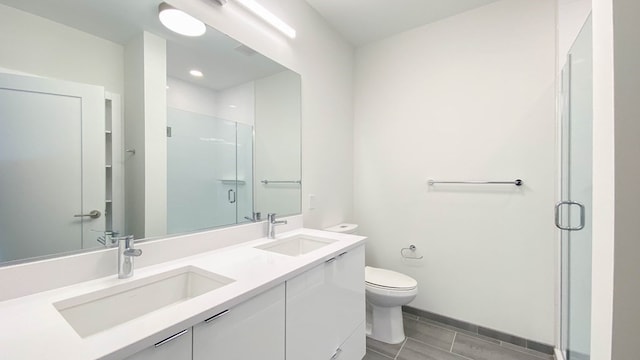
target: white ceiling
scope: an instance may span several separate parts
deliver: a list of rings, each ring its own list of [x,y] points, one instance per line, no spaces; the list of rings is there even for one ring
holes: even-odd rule
[[[339,32],[349,41],[356,46],[360,46],[433,22],[497,1],[498,0],[305,0],[317,11]]]

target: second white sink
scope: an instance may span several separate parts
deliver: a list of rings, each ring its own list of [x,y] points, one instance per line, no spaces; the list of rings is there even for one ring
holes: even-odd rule
[[[187,266],[145,278],[110,287],[106,289],[63,300],[53,304],[59,312],[81,337],[86,337],[168,306],[182,302],[214,290],[233,282],[234,280],[191,266]]]
[[[285,238],[255,247],[258,249],[277,253],[290,256],[299,256],[313,251],[335,242],[336,240],[305,235],[297,235]]]

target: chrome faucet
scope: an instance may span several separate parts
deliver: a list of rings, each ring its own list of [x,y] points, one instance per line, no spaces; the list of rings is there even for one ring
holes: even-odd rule
[[[142,249],[134,249],[134,239],[133,235],[126,236],[117,238],[118,242],[118,278],[123,279],[131,277],[133,275],[134,265],[134,261],[133,257],[137,257],[142,255]]]
[[[274,213],[269,213],[267,216],[268,229],[267,233],[267,237],[270,239],[274,239],[276,238],[275,231],[275,226],[284,224],[288,224],[286,220],[276,221],[276,214]]]

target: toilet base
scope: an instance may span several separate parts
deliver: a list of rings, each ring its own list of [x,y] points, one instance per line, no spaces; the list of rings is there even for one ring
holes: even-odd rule
[[[385,343],[396,344],[403,342],[405,339],[401,306],[389,307],[382,307],[367,303],[367,329],[366,333],[368,337]]]

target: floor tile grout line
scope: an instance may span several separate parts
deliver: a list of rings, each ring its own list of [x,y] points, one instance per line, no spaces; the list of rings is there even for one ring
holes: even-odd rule
[[[517,352],[535,357],[542,360],[549,360],[554,358],[554,356],[549,354],[543,353],[536,350],[531,349],[522,347],[518,345],[503,341],[500,341],[500,346],[506,349],[509,349]],[[535,352],[540,353],[540,355],[533,353],[531,352]],[[505,343],[509,345],[510,346],[504,346]],[[524,351],[527,350],[529,351]]]
[[[439,346],[433,344],[420,339],[415,338],[411,337],[407,337],[407,339],[411,339],[412,341],[417,342],[423,345],[425,345],[432,348],[444,351],[446,351],[446,348],[443,348]]]
[[[400,353],[404,347],[406,343],[408,338],[406,336],[400,348],[393,359],[396,360],[397,360],[398,357]]]
[[[533,349],[508,342],[500,339],[485,335],[479,334],[479,329],[474,332],[463,328],[460,328],[450,324],[441,323],[436,320],[427,317],[419,316],[414,314],[408,313],[403,312],[403,314],[409,314],[415,316],[414,320],[436,327],[442,329],[452,331],[463,334],[463,335],[476,337],[487,342],[493,342],[480,337],[485,336],[493,340],[497,341],[500,346],[504,343],[518,347],[522,348],[520,349],[513,349],[513,350],[540,358],[545,360],[552,359],[553,355],[538,351]],[[522,349],[534,351],[539,353],[542,355],[533,354],[520,350]],[[407,317],[411,319],[411,316]]]
[[[420,344],[433,349],[446,352],[446,349],[444,349],[440,347],[434,345],[420,340],[415,338],[409,337],[406,338],[408,341],[409,339]],[[464,359],[469,360],[475,360],[469,357],[450,351],[448,352]]]
[[[542,360],[548,360],[545,358],[543,358],[535,354],[533,354],[521,351],[510,347],[506,347],[501,345],[502,341],[501,342],[497,344],[478,337],[475,337],[476,340],[483,342],[487,344],[495,345],[501,348],[509,350],[512,350],[521,354],[530,356]],[[463,355],[453,352],[452,353],[460,356],[464,356]],[[517,345],[512,344],[512,345],[517,346]],[[469,336],[471,335],[466,335]]]
[[[451,345],[449,352],[451,352],[452,354],[454,345],[457,335],[457,332],[454,332],[454,335]]]
[[[504,348],[511,349],[520,353],[533,356],[542,360],[546,360],[550,359],[545,353],[541,353],[542,355],[533,354],[514,348],[503,346],[504,341],[498,339],[490,338],[496,340],[497,344],[493,342],[480,337],[480,334],[476,334],[470,331],[463,329],[465,332],[456,331],[449,328],[443,326],[439,323],[434,320],[427,318],[423,318],[418,316],[416,321],[420,321],[426,324],[436,327],[440,329],[454,332],[455,334],[460,333],[464,335],[476,338],[485,342],[495,344],[499,346]],[[519,345],[514,344],[506,342],[509,344],[518,347]],[[527,350],[536,351],[532,349],[526,348],[522,348]],[[450,327],[456,328],[455,326],[444,324]],[[413,339],[421,343],[427,344],[419,340]],[[464,332],[470,333],[468,334]]]
[[[541,360],[554,360],[553,355],[549,356],[549,354],[508,342],[490,337],[491,340],[483,338],[481,334],[464,329],[459,329],[453,325],[440,323],[435,320],[428,318],[417,316],[407,316],[407,318],[436,328],[454,333],[454,339],[449,352],[456,355],[465,357],[452,351],[453,347],[458,334],[459,333],[482,341],[486,343],[493,344],[505,349],[509,349],[517,352],[521,354],[528,355]],[[422,344],[441,349],[441,348],[414,338],[407,337]],[[406,343],[406,339],[401,348],[402,349]],[[510,346],[503,346],[507,344]],[[399,355],[399,351],[396,357]]]
[[[471,336],[478,335],[480,335],[476,332],[475,332],[464,329],[459,328],[452,325],[444,324],[428,318],[423,319],[421,318],[416,319],[416,320],[429,325],[436,327],[440,329],[446,330],[454,332],[461,332],[462,334],[469,333],[465,335]],[[498,339],[495,340],[499,341]]]
[[[375,350],[376,349],[374,349],[367,347],[366,350],[368,352],[370,351],[379,355],[383,356],[385,358],[392,359],[394,358],[392,358],[387,355]]]

